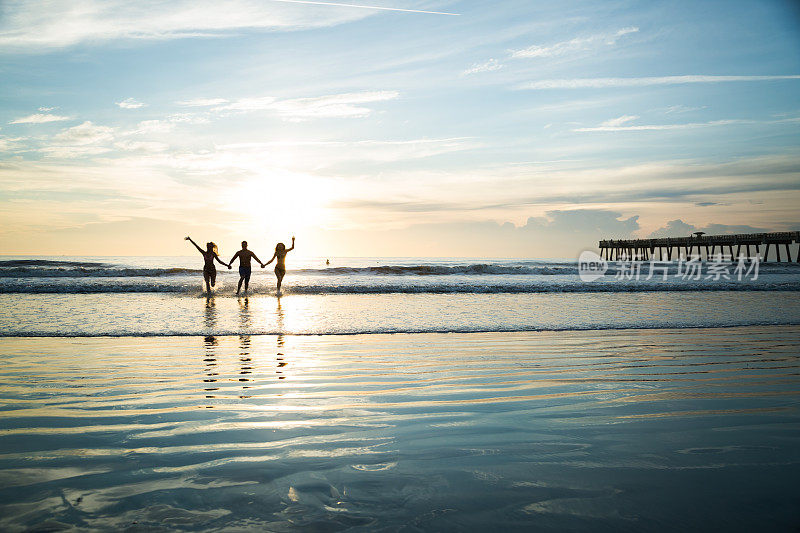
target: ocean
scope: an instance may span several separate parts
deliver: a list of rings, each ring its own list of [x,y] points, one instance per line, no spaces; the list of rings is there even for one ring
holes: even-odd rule
[[[738,280],[735,264],[689,274],[677,263],[649,278],[625,265],[613,265],[596,280],[583,280],[575,260],[367,258],[295,260],[290,254],[282,297],[276,298],[273,273],[255,269],[248,296],[235,297],[237,271],[221,270],[213,294],[204,295],[200,258],[72,257],[0,257],[0,531],[310,531],[314,532],[431,531],[796,531],[800,521],[800,300],[800,264],[763,264]]]
[[[281,300],[275,299],[275,277],[270,267],[254,270],[247,298],[234,298],[239,272],[220,268],[212,296],[203,294],[202,262],[199,257],[72,257],[66,258],[0,257],[0,336],[53,335],[65,336],[132,335],[324,334],[507,331],[693,327],[800,324],[800,263],[763,263],[756,272],[735,274],[736,264],[726,265],[727,273],[699,272],[686,277],[685,268],[674,262],[666,271],[658,270],[647,280],[649,264],[644,263],[637,277],[614,263],[602,278],[590,281],[580,279],[577,262],[564,260],[372,258],[337,258],[327,267],[323,258],[295,261],[290,257]]]

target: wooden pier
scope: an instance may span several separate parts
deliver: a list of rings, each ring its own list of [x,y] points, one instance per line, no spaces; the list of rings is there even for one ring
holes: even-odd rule
[[[744,251],[744,258],[760,257],[763,262],[769,261],[770,250],[774,250],[774,255],[778,263],[782,261],[781,246],[785,251],[786,261],[792,261],[790,245],[800,242],[800,231],[784,232],[720,235],[705,235],[701,231],[689,237],[619,240],[600,240],[599,245],[601,256],[607,260],[655,260],[668,261],[691,258],[694,254],[702,260],[712,259],[719,254],[730,258],[734,261],[738,261]],[[795,261],[800,263],[800,246]],[[764,247],[762,256],[760,249]]]

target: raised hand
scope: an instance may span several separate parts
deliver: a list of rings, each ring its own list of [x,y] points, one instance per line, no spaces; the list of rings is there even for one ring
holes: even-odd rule
[[[192,239],[188,236],[186,236],[184,240],[190,240]]]

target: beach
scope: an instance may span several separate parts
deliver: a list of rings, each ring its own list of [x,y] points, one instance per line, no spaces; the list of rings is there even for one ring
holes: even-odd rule
[[[516,332],[335,335],[256,335],[120,337],[4,337],[0,341],[3,356],[0,423],[0,527],[5,531],[54,530],[362,531],[525,530],[661,531],[668,530],[791,530],[800,518],[794,483],[800,471],[798,326]]]

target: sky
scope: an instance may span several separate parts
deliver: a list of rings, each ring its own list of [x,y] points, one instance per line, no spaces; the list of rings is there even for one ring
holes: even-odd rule
[[[296,234],[298,254],[309,256],[572,257],[601,239],[686,234],[698,230],[716,233],[800,230],[800,8],[795,1],[537,1],[382,0],[337,2],[286,0],[54,1],[0,2],[0,254],[81,255],[179,255],[191,253],[182,240],[187,233],[200,242],[213,240],[231,252],[246,238],[254,249],[268,249]]]

